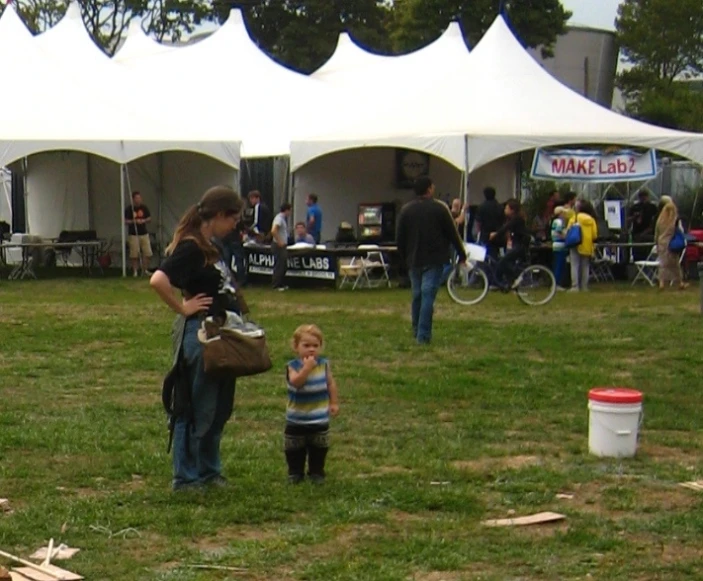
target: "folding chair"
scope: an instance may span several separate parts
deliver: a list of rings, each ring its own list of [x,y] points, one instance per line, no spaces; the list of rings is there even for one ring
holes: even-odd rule
[[[367,287],[391,286],[389,273],[390,267],[383,253],[378,245],[359,245],[358,249],[367,251],[366,256],[362,260],[364,280]]]
[[[655,286],[658,275],[659,262],[657,258],[657,248],[654,244],[646,260],[633,261],[637,269],[637,273],[632,283],[633,287],[639,279],[647,282],[651,286]]]
[[[615,280],[612,271],[612,266],[616,261],[610,252],[608,248],[601,248],[597,247],[595,255],[590,265],[590,269],[589,278],[596,282],[612,282]]]
[[[352,286],[352,290],[356,289],[360,279],[363,274],[362,258],[354,256],[347,264],[340,264],[339,268],[339,272],[342,277],[340,283],[340,289],[346,286]]]
[[[384,285],[391,286],[389,274],[389,265],[383,253],[377,245],[361,245],[357,247],[359,251],[366,251],[365,255],[357,256],[353,257],[348,264],[340,265],[340,273],[342,276],[340,283],[340,289],[351,284],[353,290],[360,288],[376,288]]]

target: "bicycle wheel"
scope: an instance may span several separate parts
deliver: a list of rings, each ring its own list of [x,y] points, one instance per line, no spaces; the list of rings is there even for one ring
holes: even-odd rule
[[[478,303],[485,298],[489,288],[489,284],[488,279],[484,270],[475,264],[471,263],[464,265],[457,265],[450,274],[447,284],[447,289],[450,296],[454,301],[462,305],[473,305]]]
[[[553,297],[556,292],[556,282],[552,273],[548,268],[540,265],[533,265],[527,267],[520,273],[516,290],[518,296],[522,302],[528,305],[535,306],[543,305],[549,302]]]

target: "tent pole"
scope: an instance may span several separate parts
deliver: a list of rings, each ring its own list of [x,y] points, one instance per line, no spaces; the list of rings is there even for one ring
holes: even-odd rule
[[[89,215],[88,226],[89,230],[95,230],[95,221],[94,217],[95,209],[95,200],[93,199],[92,188],[92,173],[90,155],[92,154],[86,153],[86,178],[88,201],[88,211]]]
[[[295,174],[292,172],[290,172],[289,185],[289,189],[288,196],[286,196],[286,200],[290,203],[293,209],[293,224],[297,220],[296,214],[297,210],[295,204]]]
[[[467,203],[469,199],[469,182],[470,178],[469,169],[469,157],[468,134],[464,134],[465,158],[465,165],[464,172],[462,172],[463,190],[464,194],[463,205]],[[465,212],[464,221],[464,233],[463,240],[467,240],[468,228],[468,222]],[[463,206],[461,211],[464,211]]]
[[[24,233],[30,234],[29,229],[29,217],[28,194],[28,157],[25,156],[23,160],[23,177],[22,175],[24,190]]]
[[[160,254],[163,254],[163,217],[164,177],[164,173],[163,152],[159,152],[157,155],[158,201],[158,222],[157,231]],[[161,260],[161,256],[159,256],[159,261]]]
[[[120,192],[121,210],[120,219],[121,241],[122,271],[122,276],[126,277],[127,273],[126,250],[126,239],[124,221],[124,217],[126,209],[125,200],[125,168],[124,164],[120,164]]]

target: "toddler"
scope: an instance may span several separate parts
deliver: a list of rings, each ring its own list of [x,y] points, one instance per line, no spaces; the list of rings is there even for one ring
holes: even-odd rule
[[[324,342],[321,330],[315,325],[302,325],[296,329],[293,336],[292,345],[298,357],[288,362],[286,375],[288,392],[285,435],[285,454],[288,467],[289,482],[298,483],[304,480],[306,457],[308,464],[308,475],[313,483],[323,483],[325,476],[325,461],[329,443],[329,418],[338,414],[339,408],[337,387],[327,359],[319,356]]]

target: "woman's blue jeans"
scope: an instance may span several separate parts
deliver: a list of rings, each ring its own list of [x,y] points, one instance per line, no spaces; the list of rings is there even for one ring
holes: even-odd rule
[[[210,377],[205,374],[202,356],[202,347],[196,335],[201,322],[197,318],[186,322],[182,348],[182,354],[188,366],[192,405],[192,418],[179,418],[174,425],[173,456],[173,489],[204,484],[221,475],[220,443],[224,427],[233,412],[235,389],[235,379],[223,379]]]

